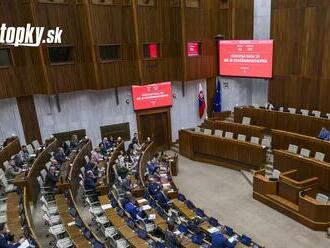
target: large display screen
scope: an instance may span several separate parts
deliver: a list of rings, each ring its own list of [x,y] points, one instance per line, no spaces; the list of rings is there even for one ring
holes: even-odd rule
[[[132,86],[132,93],[134,110],[138,110],[154,108],[163,107],[172,105],[172,95],[171,82],[162,82],[164,83],[159,83],[146,85],[142,86]]]
[[[222,76],[253,77],[262,78],[272,78],[273,50],[273,40],[220,40],[219,43],[219,74]]]

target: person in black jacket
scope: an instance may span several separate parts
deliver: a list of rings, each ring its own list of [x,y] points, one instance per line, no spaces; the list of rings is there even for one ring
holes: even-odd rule
[[[49,187],[52,190],[50,191],[55,191],[56,185],[56,184],[58,181],[58,176],[56,172],[56,168],[53,166],[50,167],[45,179],[45,186]]]
[[[13,238],[13,234],[12,236],[7,229],[6,224],[2,224],[4,223],[0,224],[0,248],[14,248],[19,247],[24,240],[22,238],[19,242],[15,243],[12,243]]]

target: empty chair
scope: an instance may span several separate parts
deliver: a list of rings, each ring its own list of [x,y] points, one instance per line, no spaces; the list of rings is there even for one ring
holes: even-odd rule
[[[251,118],[249,117],[243,117],[242,122],[242,124],[246,125],[250,125],[251,122]]]
[[[279,110],[280,112],[284,112],[284,107],[280,107]]]
[[[320,118],[321,114],[321,112],[316,110],[313,110],[312,113],[314,116]]]
[[[85,155],[84,158],[87,164],[88,163],[89,163],[90,160],[88,155]]]
[[[51,162],[47,162],[45,165],[45,166],[47,170],[48,172],[52,163]]]
[[[303,148],[302,148],[300,152],[300,155],[305,157],[309,157],[311,152],[310,150]]]
[[[297,154],[298,150],[298,146],[291,144],[289,144],[288,151],[292,153]]]
[[[325,204],[327,204],[329,201],[329,197],[323,194],[319,193],[317,193],[316,197],[316,201],[317,200]]]
[[[223,135],[223,130],[217,130],[217,128],[214,132],[214,135],[217,136],[222,137]]]
[[[15,191],[16,190],[16,186],[13,185],[15,184],[9,184],[4,172],[1,168],[0,170],[0,182],[2,185],[6,193]],[[10,179],[9,181],[11,181]]]
[[[194,131],[197,132],[201,132],[201,128],[199,127],[195,127]]]
[[[320,152],[316,152],[315,155],[314,159],[315,157],[315,159],[320,161],[324,161],[325,157],[325,154]]]
[[[274,180],[279,180],[279,179],[281,172],[279,170],[275,169],[272,171],[272,173],[269,178],[269,179]]]
[[[237,139],[240,141],[246,141],[246,135],[240,134],[239,133]]]
[[[233,133],[231,132],[225,132],[225,138],[233,139]]]
[[[329,120],[330,118],[330,113],[327,113],[326,115]]]
[[[309,112],[309,111],[305,109],[301,109],[301,111],[302,115],[307,116],[308,116]]]
[[[34,140],[33,142],[32,140],[32,145],[34,148],[34,150],[40,150],[41,148],[41,147],[38,140]]]
[[[253,107],[258,109],[259,108],[261,107],[257,104],[253,104]]]
[[[252,136],[250,142],[253,144],[259,144],[259,137]]]
[[[271,139],[269,138],[263,138],[261,144],[263,146],[269,148],[271,147]]]
[[[210,129],[204,129],[204,134],[211,135],[212,134],[212,130]]]
[[[294,114],[296,113],[296,108],[288,108],[289,112],[289,113]]]

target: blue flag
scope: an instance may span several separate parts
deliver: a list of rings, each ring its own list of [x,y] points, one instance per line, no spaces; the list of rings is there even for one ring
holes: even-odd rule
[[[220,79],[217,79],[217,85],[215,95],[213,101],[213,111],[216,112],[221,112],[222,109],[221,104],[221,86]]]

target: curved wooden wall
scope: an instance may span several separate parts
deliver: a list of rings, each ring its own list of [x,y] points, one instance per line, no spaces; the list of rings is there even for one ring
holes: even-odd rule
[[[11,157],[12,156],[18,153],[20,153],[19,152],[21,148],[20,143],[18,138],[17,137],[12,141],[5,147],[0,151],[0,168],[3,168],[3,162],[4,162],[10,159]]]

